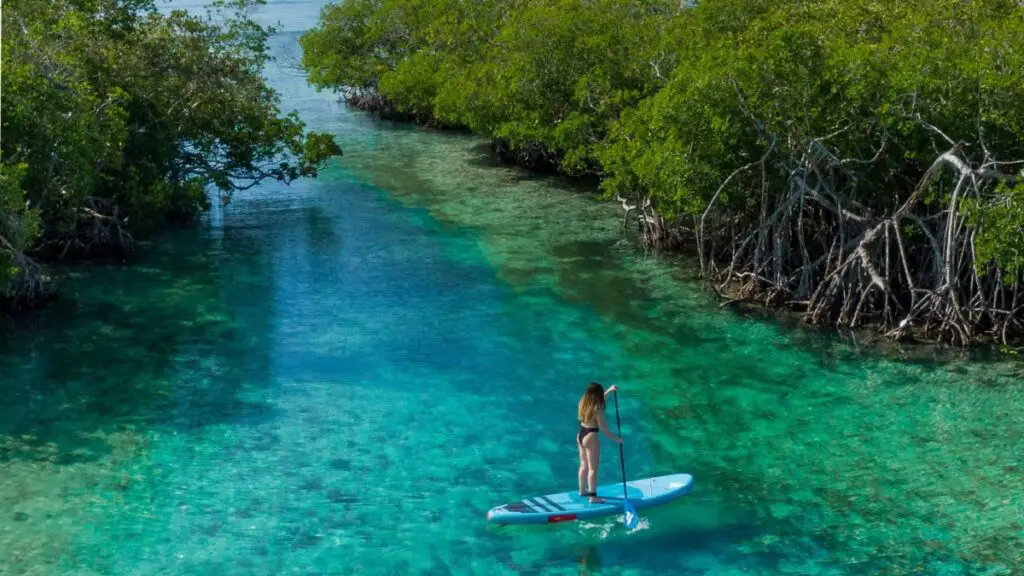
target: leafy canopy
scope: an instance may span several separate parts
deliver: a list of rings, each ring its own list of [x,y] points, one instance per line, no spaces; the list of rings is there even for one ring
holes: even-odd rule
[[[266,85],[261,71],[268,58],[266,40],[273,30],[261,27],[245,15],[263,0],[217,0],[204,17],[177,10],[163,15],[152,0],[20,0],[3,7],[2,103],[3,107],[0,188],[0,284],[5,287],[20,272],[11,268],[12,254],[28,251],[41,239],[60,241],[76,237],[87,218],[91,198],[114,202],[134,232],[150,230],[169,220],[186,219],[209,207],[208,190],[215,190],[224,199],[267,178],[288,182],[304,176],[315,176],[323,161],[342,152],[329,135],[306,132],[296,113],[281,114],[278,95]]]

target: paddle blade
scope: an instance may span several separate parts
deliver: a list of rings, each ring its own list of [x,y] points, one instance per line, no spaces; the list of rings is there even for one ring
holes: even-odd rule
[[[632,504],[631,504],[627,498],[624,502],[624,524],[627,529],[634,529],[637,525],[639,521],[639,517],[636,512]]]

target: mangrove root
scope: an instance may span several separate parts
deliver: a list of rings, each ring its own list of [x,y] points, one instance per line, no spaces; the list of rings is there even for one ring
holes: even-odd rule
[[[58,260],[69,258],[84,258],[114,256],[124,256],[134,252],[136,243],[133,237],[125,228],[128,219],[122,217],[117,204],[110,199],[93,197],[86,200],[86,205],[79,209],[72,233],[65,237],[48,240],[38,249],[38,253],[47,258]]]
[[[40,306],[56,298],[58,294],[56,284],[49,276],[45,274],[41,266],[34,260],[15,248],[4,236],[0,235],[0,252],[7,254],[10,263],[16,271],[14,276],[7,286],[0,286],[0,308],[5,312],[15,312]]]
[[[728,294],[730,301],[755,300],[770,306],[788,306],[800,312],[807,323],[849,330],[870,325],[891,339],[917,338],[963,346],[983,337],[1006,345],[1024,333],[1024,299],[1019,296],[1020,274],[1008,279],[995,264],[979,262],[974,249],[977,229],[968,224],[964,211],[965,202],[1006,203],[996,185],[1020,177],[997,170],[1011,162],[998,162],[981,146],[985,153],[970,158],[963,143],[953,141],[936,128],[915,117],[917,125],[948,145],[924,171],[911,193],[893,207],[867,206],[850,196],[840,184],[856,177],[846,170],[851,164],[874,165],[888,144],[882,133],[873,159],[844,159],[826,146],[827,137],[807,136],[783,151],[774,144],[780,140],[755,121],[766,145],[763,157],[730,173],[701,215],[667,225],[643,194],[633,203],[619,197],[627,216],[635,212],[645,245],[668,247],[681,245],[683,234],[690,238],[699,260],[702,275],[719,294]],[[752,217],[715,204],[720,193],[729,185],[761,187],[761,213]],[[788,175],[783,182],[767,180],[770,173]],[[928,194],[941,201],[924,202]]]

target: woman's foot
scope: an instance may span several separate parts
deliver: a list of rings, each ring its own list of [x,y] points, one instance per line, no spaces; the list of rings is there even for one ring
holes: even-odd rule
[[[593,504],[603,503],[607,502],[604,499],[599,497],[595,495],[591,495],[589,499],[589,502]]]

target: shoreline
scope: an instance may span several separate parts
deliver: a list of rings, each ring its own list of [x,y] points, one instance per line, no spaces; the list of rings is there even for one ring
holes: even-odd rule
[[[49,271],[55,264],[131,259],[138,237],[194,220],[198,215],[267,179],[286,183],[316,175],[326,160],[344,153],[331,136],[308,130],[296,112],[279,108],[281,94],[267,84],[264,72],[270,49],[268,39],[274,30],[251,19],[248,10],[255,0],[212,6],[205,17],[186,10],[162,13],[152,0],[142,0],[119,7],[34,0],[13,7],[4,14],[4,23],[25,33],[3,36],[3,49],[12,56],[3,61],[5,94],[16,104],[3,119],[7,133],[0,179],[0,314],[15,315],[44,307],[61,295]],[[63,63],[55,68],[46,64],[56,58]],[[121,54],[123,58],[107,59],[104,54]]]
[[[1003,356],[1015,356],[1024,349],[999,344],[995,338],[976,337],[968,347],[954,346],[926,336],[922,328],[914,326],[894,338],[882,333],[877,322],[865,323],[853,329],[809,323],[804,312],[790,302],[768,303],[758,296],[742,297],[742,284],[733,278],[720,289],[710,280],[699,275],[695,278],[701,285],[701,290],[714,295],[718,308],[729,308],[741,315],[759,320],[780,323],[789,327],[819,331],[845,340],[852,339],[856,347],[869,349],[887,357],[943,361],[959,359],[979,353],[986,356],[991,353]],[[10,320],[48,307],[61,298],[60,285],[51,272],[56,268],[109,264],[133,265],[140,257],[138,250],[150,243],[142,239],[132,239],[131,247],[117,246],[94,254],[69,258],[39,258],[34,251],[32,255],[51,286],[51,292],[31,299],[28,304],[10,308],[8,300],[0,300],[0,309]],[[376,109],[362,107],[359,102],[345,100],[346,105],[359,112],[380,120],[409,125],[439,133],[470,134],[480,138],[495,166],[513,166],[538,176],[557,176],[577,185],[594,185],[596,180],[590,176],[577,176],[564,173],[551,164],[539,165],[521,161],[522,157],[496,140],[483,137],[463,127],[447,127],[428,122],[417,121],[408,115],[403,119],[381,114]],[[626,214],[623,221],[636,227],[632,231],[623,229],[622,238],[638,249],[647,250],[660,258],[684,259],[696,263],[696,249],[678,233],[682,226],[669,226],[666,230],[672,241],[652,246],[644,237],[643,222],[637,214]],[[184,222],[169,223],[166,229],[196,225],[195,219]],[[595,191],[581,193],[595,195],[601,202],[614,202]]]
[[[860,346],[867,346],[886,355],[895,354],[903,358],[940,357],[947,359],[980,353],[986,355],[991,352],[1006,357],[1015,357],[1024,351],[1024,341],[1019,337],[1010,344],[1003,344],[991,331],[975,335],[967,346],[952,345],[929,335],[929,326],[908,325],[885,331],[879,321],[869,320],[851,328],[828,324],[816,324],[808,319],[806,307],[790,301],[772,303],[762,294],[743,296],[744,287],[739,279],[709,279],[702,274],[698,276],[701,289],[714,295],[719,308],[731,308],[746,315],[808,329],[826,331],[845,340],[852,339]],[[533,159],[548,153],[523,153],[508,147],[507,142],[477,134],[465,127],[446,127],[430,121],[419,121],[415,115],[380,115],[378,106],[382,96],[372,100],[377,106],[362,106],[368,100],[344,98],[345,103],[353,109],[378,119],[407,124],[442,133],[471,134],[485,142],[492,160],[499,166],[514,166],[536,175],[561,177],[576,184],[596,186],[601,180],[593,175],[573,175],[561,171],[556,163],[537,162]],[[644,223],[652,218],[639,213],[624,200],[603,198],[599,192],[593,192],[601,201],[610,203],[618,200],[623,206],[624,222],[635,226],[636,234],[623,231],[623,238],[635,246],[652,252],[658,256],[674,256],[697,262],[698,252],[694,245],[693,231],[680,223],[661,222],[660,238],[650,239]],[[649,208],[655,218],[662,219],[655,209]]]
[[[700,272],[717,290],[738,279],[740,295],[769,308],[794,307],[810,324],[845,330],[873,324],[890,339],[922,338],[964,348],[994,338],[1008,351],[1024,342],[1024,264],[1018,232],[1022,222],[1024,143],[1017,95],[1019,63],[1024,27],[998,27],[996,14],[978,13],[976,25],[947,17],[942,8],[928,3],[875,23],[878,33],[896,42],[891,50],[857,24],[866,6],[821,7],[751,6],[748,12],[726,4],[687,6],[674,4],[540,7],[485,3],[452,19],[420,6],[396,11],[391,5],[348,5],[329,8],[300,40],[307,79],[316,88],[362,97],[354,106],[424,124],[459,123],[488,140],[501,160],[533,171],[597,177],[601,197],[622,203],[625,225],[633,218],[646,248],[681,250],[699,260]],[[947,35],[965,48],[962,59],[942,50]],[[925,17],[943,34],[913,34]],[[912,56],[887,63],[896,48]],[[976,35],[981,24],[992,27],[987,38]],[[784,49],[799,37],[799,50]],[[976,120],[967,111],[986,111]]]
[[[1024,349],[1013,345],[1002,344],[990,334],[981,334],[974,337],[968,346],[950,345],[927,335],[927,327],[911,326],[904,330],[884,332],[880,323],[869,321],[852,328],[809,322],[805,309],[793,302],[770,302],[763,294],[743,295],[744,287],[735,277],[720,284],[699,274],[701,289],[714,295],[719,308],[730,308],[743,315],[806,329],[821,330],[844,339],[852,338],[858,346],[867,346],[886,355],[896,354],[902,357],[946,357],[994,351],[1005,356],[1015,356]],[[470,134],[480,138],[495,166],[514,166],[535,175],[559,177],[578,185],[596,185],[599,181],[595,176],[567,174],[559,169],[557,163],[550,160],[556,156],[539,149],[524,151],[510,148],[505,140],[482,137],[465,127],[444,125],[409,114],[388,113],[389,108],[381,106],[380,99],[363,98],[344,97],[345,104],[352,109],[380,120],[414,126],[439,133]],[[54,267],[85,266],[96,263],[113,262],[130,265],[138,259],[137,248],[148,243],[129,238],[129,245],[104,245],[98,250],[74,255],[70,258],[56,257],[45,249],[45,242],[27,255],[39,266],[42,290],[29,296],[22,294],[14,299],[7,297],[0,299],[0,308],[7,317],[21,316],[47,307],[60,298],[61,287],[50,272]],[[644,217],[635,211],[631,216],[629,206],[620,198],[625,212],[622,223],[636,225],[635,234],[623,229],[622,238],[635,246],[653,252],[657,257],[672,256],[693,261],[698,257],[693,238],[684,239],[684,232],[693,232],[680,224],[662,223],[665,242],[651,242],[644,228]],[[186,222],[169,222],[167,228],[193,225],[195,220],[191,219]],[[593,194],[603,202],[613,202],[594,190]]]

